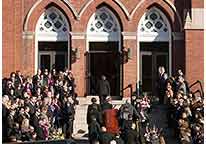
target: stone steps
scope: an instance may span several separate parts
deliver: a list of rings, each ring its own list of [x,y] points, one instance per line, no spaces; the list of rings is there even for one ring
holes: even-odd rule
[[[94,97],[97,99],[97,103],[99,103],[99,97],[97,96],[88,96],[86,97],[78,97],[79,103],[80,104],[76,106],[76,110],[74,124],[74,135],[84,135],[88,133],[88,126],[86,122],[86,117],[88,105],[91,104],[91,99]],[[112,100],[112,103],[114,107],[118,109],[127,99],[128,98],[121,100]],[[83,133],[80,133],[81,132]]]

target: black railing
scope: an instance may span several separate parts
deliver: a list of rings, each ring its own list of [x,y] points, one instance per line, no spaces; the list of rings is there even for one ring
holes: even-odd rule
[[[130,89],[130,100],[132,97],[133,91],[132,84],[129,84],[128,86],[121,90],[122,94],[125,90]],[[124,95],[124,94],[123,93],[123,95]]]
[[[194,94],[199,93],[200,93],[201,97],[204,97],[204,93],[201,81],[198,80],[189,86],[190,91],[194,96]],[[200,90],[197,90],[194,92],[191,91],[193,89],[191,88],[195,86],[199,84],[200,88]]]

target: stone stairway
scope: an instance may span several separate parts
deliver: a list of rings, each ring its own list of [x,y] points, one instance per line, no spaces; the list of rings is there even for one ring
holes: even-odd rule
[[[86,97],[78,97],[79,103],[80,104],[76,106],[76,110],[74,124],[74,133],[73,131],[75,139],[83,139],[81,140],[87,139],[88,130],[88,126],[86,122],[86,117],[88,105],[91,104],[91,99],[94,97],[96,98],[98,103],[99,103],[99,99],[98,96],[88,96]],[[112,100],[112,103],[115,109],[116,107],[117,109],[129,98],[125,98],[122,100]]]
[[[91,104],[91,99],[92,97],[96,97],[99,102],[99,98],[96,96],[88,96],[86,97],[78,97],[79,103],[78,107],[77,105],[76,107],[76,111],[74,125],[74,137],[78,144],[89,144],[87,135],[88,133],[88,126],[86,122],[86,118],[87,110],[88,105]],[[164,130],[166,143],[170,144],[174,144],[178,142],[176,140],[173,136],[172,138],[171,130],[166,127],[166,111],[167,113],[165,106],[154,104],[154,108],[153,106],[152,111],[149,115],[151,122],[152,126],[154,123],[157,127],[165,129]],[[118,109],[123,103],[125,103],[128,98],[126,98],[122,100],[112,100],[113,107]]]

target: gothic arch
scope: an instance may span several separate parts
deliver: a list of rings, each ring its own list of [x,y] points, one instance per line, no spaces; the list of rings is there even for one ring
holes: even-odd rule
[[[90,41],[120,41],[121,39],[121,27],[119,21],[116,16],[110,9],[105,6],[98,8],[96,11],[90,18],[87,25],[87,40]]]
[[[36,35],[36,38],[38,38],[38,40],[48,40],[48,38],[49,38],[51,42],[53,37],[54,38],[53,40],[57,41],[61,39],[61,40],[68,41],[70,29],[69,23],[64,13],[60,10],[54,6],[50,6],[52,7],[47,8],[42,14],[39,18],[37,23],[35,31]]]
[[[36,2],[32,7],[27,14],[25,18],[23,29],[25,31],[30,31],[34,32],[35,30],[36,25],[38,20],[41,15],[45,10],[45,8],[49,7],[51,5],[56,7],[62,11],[65,15],[70,23],[70,26],[72,21],[73,22],[75,18],[75,15],[71,8],[68,8],[67,5],[65,5],[62,1],[56,0],[49,0],[51,1],[45,0],[40,0]],[[69,27],[71,28],[71,26]]]
[[[91,10],[87,11],[89,10],[85,10],[82,14],[80,19],[80,23],[83,25],[85,33],[87,30],[87,23],[91,17],[96,11],[97,9],[102,7],[104,6],[106,7],[113,12],[116,16],[120,24],[121,29],[123,32],[123,28],[126,27],[127,21],[128,21],[127,18],[126,14],[124,13],[117,3],[112,1],[113,2],[106,0],[107,1],[99,0],[101,1],[91,3],[91,4],[86,8]],[[118,16],[120,15],[124,15],[122,17]],[[85,19],[82,19],[83,18]],[[84,21],[81,21],[82,20]]]
[[[179,14],[176,9],[175,10],[173,6],[172,8],[170,3],[169,5],[168,3],[164,1],[155,0],[153,1],[145,1],[144,4],[140,5],[137,10],[133,13],[133,16],[132,14],[134,25],[136,22],[136,26],[138,24],[142,16],[145,12],[146,11],[150,8],[155,6],[156,7],[160,9],[167,17],[171,25],[172,29],[172,31],[181,31],[183,30],[182,26],[182,22],[180,17]],[[176,24],[178,25],[175,25]]]

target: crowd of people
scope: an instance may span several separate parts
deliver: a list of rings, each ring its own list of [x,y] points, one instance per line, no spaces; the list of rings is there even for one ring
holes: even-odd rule
[[[154,126],[152,127],[150,126],[148,114],[151,109],[151,103],[150,98],[146,95],[142,97],[137,96],[133,96],[131,104],[129,103],[125,103],[117,110],[116,115],[112,116],[112,111],[115,111],[111,103],[111,97],[104,97],[100,100],[100,104],[95,103],[97,100],[93,98],[92,100],[92,104],[88,107],[87,120],[89,131],[89,139],[91,144],[116,144],[130,144],[147,143],[164,144],[165,142],[163,130],[159,129]],[[177,138],[177,143],[184,144],[202,144],[203,142],[204,123],[203,110],[204,112],[203,103],[203,95],[199,94],[191,93],[188,82],[185,79],[182,71],[178,70],[174,77],[169,77],[165,72],[164,67],[159,67],[159,77],[157,81],[157,95],[159,98],[159,103],[165,105],[168,109],[167,114],[168,126],[174,133],[173,137]],[[106,117],[109,109],[109,117]],[[118,119],[116,123],[114,119]],[[116,127],[113,125],[117,125]]]
[[[75,80],[72,72],[67,69],[57,72],[54,67],[51,71],[38,69],[37,74],[32,77],[24,77],[20,71],[12,72],[9,77],[2,80],[2,88],[3,92],[2,103],[2,115],[3,127],[2,131],[3,137],[3,142],[18,142],[42,140],[72,138],[73,130],[73,125],[75,113],[75,106],[78,105],[77,95],[75,92]],[[98,88],[100,104],[99,105],[96,98],[91,99],[92,104],[89,105],[87,111],[88,136],[90,144],[132,144],[151,143],[164,144],[165,142],[162,130],[155,127],[156,126],[150,127],[148,112],[151,111],[151,100],[147,95],[139,96],[133,96],[131,103],[127,102],[118,109],[114,108],[110,94],[110,86],[108,81],[103,74],[98,84]],[[204,122],[203,111],[203,96],[191,93],[187,83],[181,70],[178,70],[174,77],[168,77],[163,67],[159,67],[159,78],[157,81],[157,94],[160,104],[164,104],[167,105],[168,109],[167,115],[168,125],[174,132],[174,136],[178,138],[178,143],[185,144],[199,144],[203,143],[203,129]]]
[[[184,76],[181,70],[178,70],[178,71],[175,77],[173,77],[169,78],[166,82],[166,97],[165,103],[169,106],[168,113],[168,126],[174,130],[174,135],[179,138],[178,139],[179,143],[184,144],[201,144],[204,142],[203,139],[204,127],[203,129],[204,123],[204,119],[203,112],[204,114],[203,99],[204,99],[202,94],[193,94],[190,90],[187,82],[184,78]]]
[[[75,105],[79,104],[76,99],[77,95],[75,92],[75,84],[73,75],[71,71],[67,70],[57,72],[54,67],[51,72],[46,69],[42,70],[38,69],[37,74],[32,77],[29,76],[25,77],[22,75],[20,71],[12,72],[9,78],[5,78],[2,80],[3,84],[2,113],[2,119],[3,123],[2,126],[3,142],[16,142],[26,141],[45,140],[58,138],[72,138],[74,116],[75,114]]]

